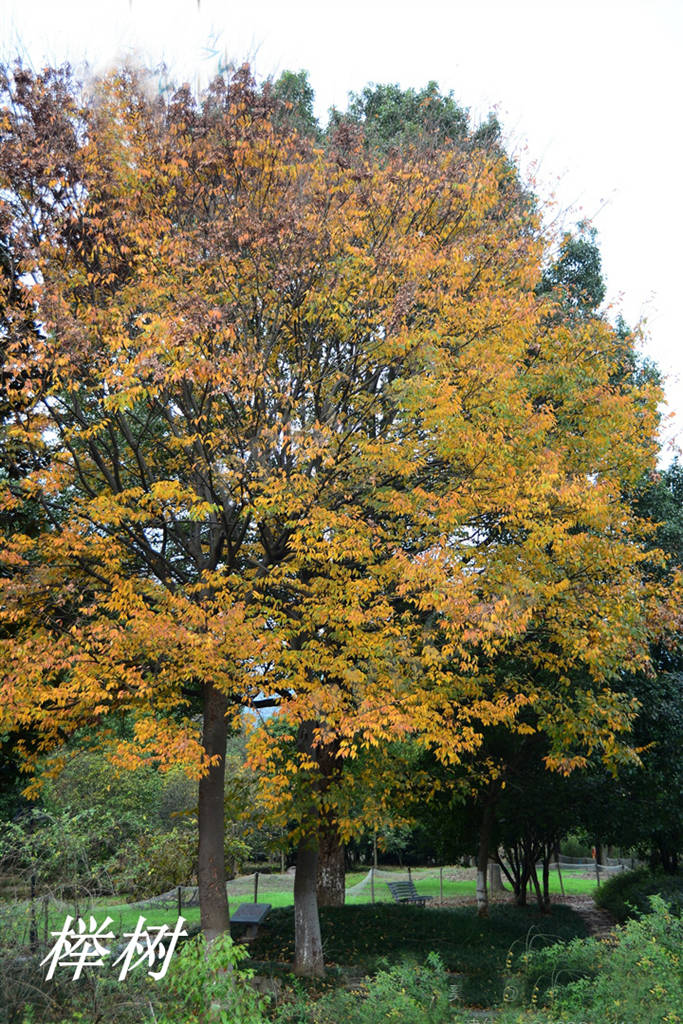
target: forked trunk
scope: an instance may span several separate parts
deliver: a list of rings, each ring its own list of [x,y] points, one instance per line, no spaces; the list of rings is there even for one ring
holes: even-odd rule
[[[203,746],[208,756],[218,755],[218,761],[199,782],[198,811],[199,836],[198,881],[201,927],[207,941],[211,941],[229,928],[229,911],[226,887],[224,855],[224,794],[225,756],[228,727],[226,715],[228,704],[227,698],[211,684],[204,687],[203,702]]]
[[[317,872],[317,896],[318,906],[343,906],[345,901],[345,858],[344,847],[340,840],[339,833],[334,825],[327,823],[321,827],[319,834],[319,842]]]
[[[295,950],[294,973],[299,976],[308,977],[321,977],[325,974],[316,889],[318,853],[315,840],[310,837],[304,837],[299,844],[297,855],[294,889],[295,929]]]
[[[543,895],[539,881],[535,864],[531,865],[530,877],[533,884],[537,902],[539,908],[542,912],[546,912]]]

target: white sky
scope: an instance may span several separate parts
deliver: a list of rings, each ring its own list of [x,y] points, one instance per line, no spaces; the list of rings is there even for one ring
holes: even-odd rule
[[[37,66],[68,59],[77,64],[86,58],[100,70],[133,50],[144,61],[166,61],[177,79],[205,83],[223,55],[234,61],[250,60],[259,76],[306,68],[317,97],[317,113],[323,120],[330,105],[345,106],[348,92],[373,81],[420,87],[434,78],[479,120],[495,106],[510,144],[526,163],[537,161],[537,189],[544,198],[554,194],[569,226],[586,216],[598,230],[609,299],[632,326],[644,317],[648,336],[646,351],[667,375],[668,404],[676,417],[665,426],[663,441],[683,446],[683,348],[678,296],[682,289],[683,204],[679,196],[683,148],[680,125],[683,96],[683,0],[392,0],[348,0],[344,3],[273,0],[239,3],[227,0],[137,0],[0,0],[0,55],[7,59],[20,50]]]

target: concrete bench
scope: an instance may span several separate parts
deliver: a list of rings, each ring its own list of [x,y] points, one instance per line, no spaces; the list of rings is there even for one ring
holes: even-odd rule
[[[388,882],[386,883],[395,902],[400,903],[411,903],[425,906],[426,902],[431,900],[432,896],[423,896],[417,893],[414,883],[410,881]]]
[[[253,940],[257,935],[259,927],[271,908],[271,904],[261,903],[242,903],[231,916],[230,922],[235,924],[246,925],[247,929],[244,938],[248,941]]]

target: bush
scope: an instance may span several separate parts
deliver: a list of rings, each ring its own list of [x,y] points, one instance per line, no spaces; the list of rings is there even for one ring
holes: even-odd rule
[[[615,875],[597,889],[594,895],[595,904],[609,911],[618,922],[622,923],[631,917],[647,913],[650,907],[650,897],[656,894],[660,895],[675,914],[680,915],[683,902],[683,875],[674,876],[661,873],[653,873],[646,868],[639,868],[632,871],[621,872]]]
[[[551,945],[544,944],[544,936],[531,933],[525,939],[523,952],[516,953],[514,945],[510,951],[506,965],[507,970],[513,972],[507,975],[504,993],[504,1004],[534,1005],[543,1001],[543,997],[556,986],[584,978],[593,978],[598,970],[601,947],[596,945],[596,940],[588,938],[575,938],[568,942],[557,942]]]
[[[115,817],[112,813],[94,809],[77,811],[64,810],[53,814],[38,810],[27,813],[19,820],[0,825],[0,872],[14,878],[19,895],[27,896],[31,887],[30,878],[35,876],[38,895],[49,894],[59,898],[79,897],[114,892],[114,882],[109,870],[111,857],[124,841],[128,841],[137,827],[128,816]]]
[[[560,852],[565,856],[575,858],[590,858],[592,854],[590,844],[587,844],[582,838],[572,834],[565,838],[560,845]]]
[[[111,869],[112,875],[116,878],[118,890],[128,892],[138,898],[157,895],[178,886],[192,884],[196,870],[198,837],[195,829],[190,822],[177,827],[170,832],[150,833],[140,836],[137,842],[129,844],[120,853]]]
[[[267,1001],[250,985],[254,972],[240,968],[240,963],[250,955],[245,948],[234,943],[227,933],[215,939],[208,947],[202,934],[185,943],[171,964],[167,980],[167,990],[176,997],[169,1016],[159,1018],[159,1024],[195,1024],[200,1020],[210,1019],[215,1024],[266,1024],[265,1012]]]
[[[683,978],[680,965],[680,951],[683,946],[683,921],[672,913],[660,895],[651,897],[651,913],[629,921],[606,940],[591,938],[531,951],[524,957],[524,970],[519,988],[528,996],[530,991],[532,1004],[543,998],[556,1020],[598,1020],[603,1024],[680,1024],[683,1004]]]
[[[449,978],[439,957],[431,952],[424,965],[406,964],[379,971],[373,979],[364,981],[355,991],[339,990],[326,995],[314,1002],[300,990],[296,999],[279,1007],[273,1018],[274,1024],[337,1024],[341,1021],[350,1024],[443,1024],[452,1020],[451,1002],[452,994]]]

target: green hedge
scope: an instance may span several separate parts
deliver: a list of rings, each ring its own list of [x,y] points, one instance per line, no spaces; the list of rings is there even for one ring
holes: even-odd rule
[[[673,876],[662,873],[653,873],[646,868],[639,868],[615,875],[597,889],[594,895],[595,903],[610,912],[618,923],[622,923],[630,918],[648,913],[650,909],[650,896],[659,894],[675,915],[680,916],[683,899],[683,874]]]

